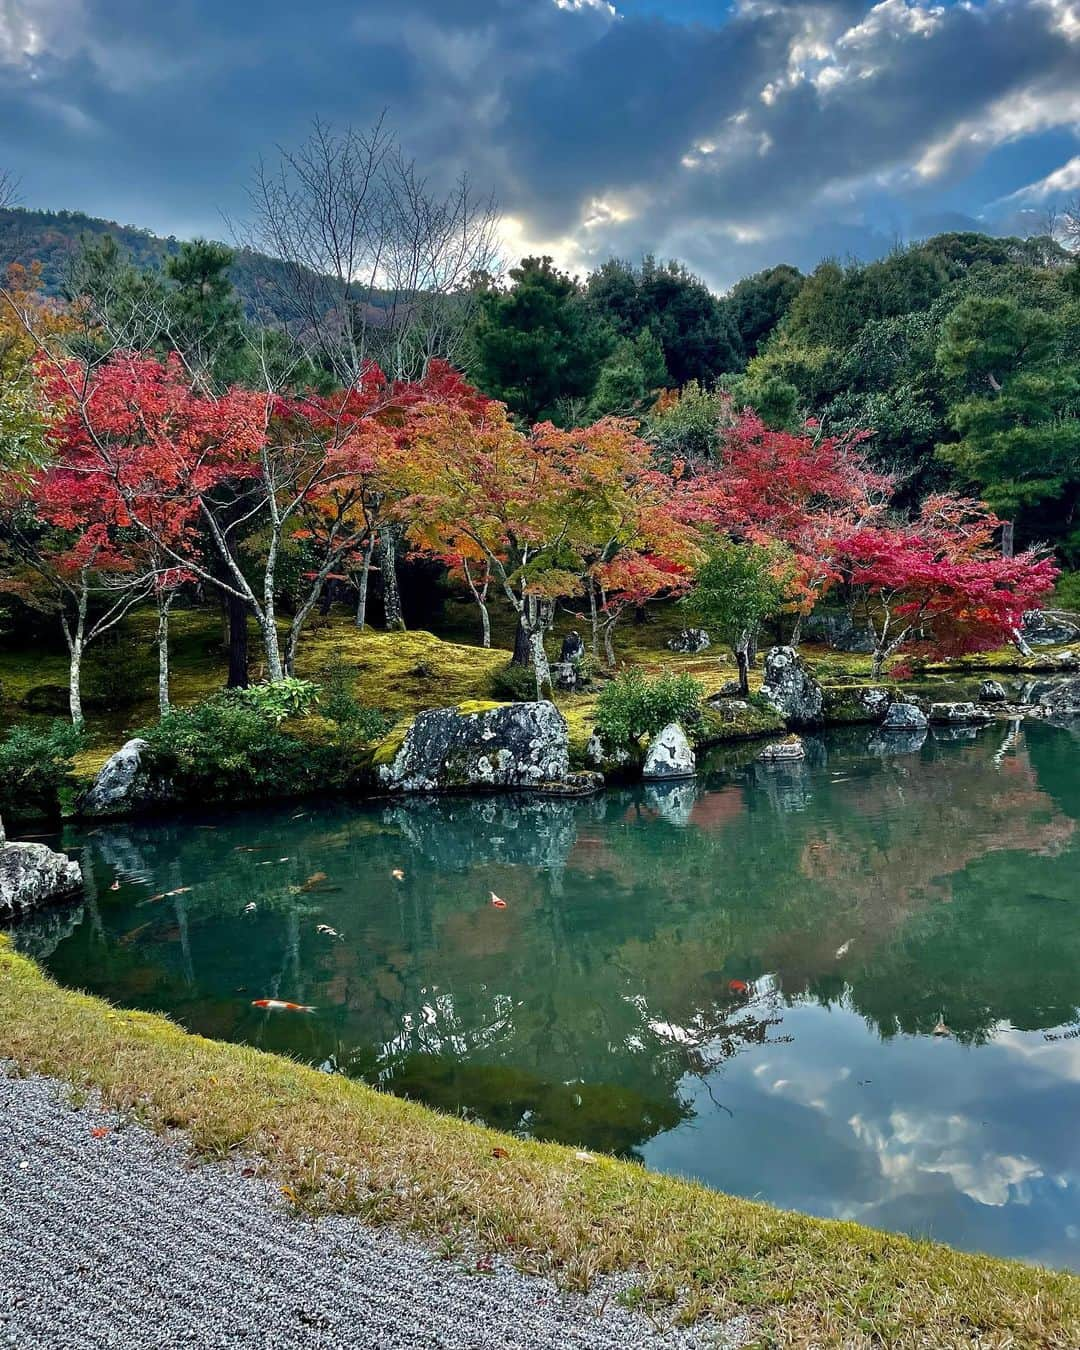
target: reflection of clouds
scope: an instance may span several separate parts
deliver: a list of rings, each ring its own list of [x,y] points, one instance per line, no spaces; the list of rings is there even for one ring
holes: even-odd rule
[[[896,1110],[889,1115],[886,1127],[855,1114],[848,1122],[857,1139],[877,1154],[882,1175],[896,1189],[916,1189],[923,1174],[942,1174],[950,1178],[956,1190],[983,1205],[1002,1206],[1008,1203],[1029,1204],[1032,1194],[1022,1183],[1044,1176],[1043,1169],[1030,1159],[986,1150],[982,1124],[958,1114],[930,1114]]]

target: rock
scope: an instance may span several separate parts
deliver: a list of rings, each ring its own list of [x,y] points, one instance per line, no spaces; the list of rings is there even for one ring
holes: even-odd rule
[[[985,703],[1002,703],[1007,701],[1008,695],[1003,685],[998,681],[990,679],[985,679],[980,683],[979,694],[979,701]]]
[[[894,702],[889,705],[884,719],[879,729],[886,732],[907,733],[914,731],[925,731],[928,725],[928,717],[914,704],[903,702]]]
[[[1032,610],[1024,613],[1021,634],[1022,639],[1032,646],[1047,645],[1060,645],[1074,642],[1080,639],[1080,623],[1056,613],[1052,614],[1042,610]]]
[[[991,719],[989,714],[973,703],[960,701],[931,703],[929,713],[930,724],[968,726],[983,723]]]
[[[687,779],[650,782],[645,789],[645,803],[659,816],[673,825],[683,829],[690,824],[693,809],[698,799],[699,788],[696,782]]]
[[[867,749],[870,754],[881,757],[917,753],[922,747],[928,737],[928,729],[924,720],[924,726],[908,728],[896,726],[888,728],[877,728],[867,740]]]
[[[538,785],[534,790],[537,795],[548,798],[576,798],[592,796],[602,791],[605,786],[604,773],[597,771],[584,770],[568,773],[563,780],[545,782]]]
[[[931,729],[934,740],[946,742],[969,741],[975,741],[986,725],[984,722],[976,724],[960,724],[950,725],[934,724]]]
[[[795,726],[814,726],[822,721],[824,702],[822,686],[804,666],[798,653],[791,646],[778,646],[770,649],[765,660],[765,670],[761,695],[786,721]]]
[[[0,820],[0,920],[29,913],[47,902],[73,894],[82,886],[82,874],[78,863],[42,844],[29,842],[6,842],[3,825]]]
[[[558,690],[569,692],[579,691],[587,686],[588,678],[580,662],[559,661],[550,663],[550,670],[553,687]]]
[[[808,616],[803,620],[802,631],[807,639],[819,640],[836,650],[849,653],[871,653],[875,646],[874,636],[865,624],[858,624],[845,612],[832,613],[822,612]]]
[[[886,715],[892,700],[892,695],[888,689],[875,686],[860,688],[855,695],[857,701],[869,717],[876,719]]]
[[[761,750],[756,757],[760,763],[779,763],[800,761],[806,758],[806,750],[801,738],[795,737],[790,739],[770,743]]]
[[[709,648],[711,644],[710,634],[705,630],[700,628],[685,628],[668,640],[667,647],[674,652],[686,654],[696,654]]]
[[[1039,695],[1039,705],[1052,715],[1080,715],[1080,678],[1060,680]]]
[[[27,711],[39,713],[63,714],[69,710],[69,691],[61,685],[44,684],[35,686],[28,690],[20,702]]]
[[[621,748],[610,752],[606,750],[598,733],[594,731],[587,741],[584,754],[587,763],[591,764],[595,770],[610,771],[624,766],[630,762],[631,754],[627,749]]]
[[[564,718],[550,701],[537,701],[432,710],[419,714],[400,739],[387,742],[376,752],[375,765],[379,783],[390,792],[439,792],[478,789],[499,790],[532,789],[566,780],[569,770],[568,729]]]
[[[724,681],[718,692],[709,699],[710,704],[715,700],[733,698],[740,698],[742,695],[741,685],[737,679]]]
[[[696,758],[683,729],[674,721],[666,726],[650,740],[647,752],[642,775],[645,780],[666,780],[690,778],[696,774]]]
[[[167,782],[150,774],[143,765],[143,756],[149,743],[141,738],[132,738],[112,755],[99,772],[93,784],[76,802],[76,811],[84,816],[99,817],[117,816],[168,804],[173,798],[171,787]]]
[[[573,630],[563,638],[559,661],[566,663],[576,663],[582,661],[585,656],[585,647],[582,639],[577,630]]]

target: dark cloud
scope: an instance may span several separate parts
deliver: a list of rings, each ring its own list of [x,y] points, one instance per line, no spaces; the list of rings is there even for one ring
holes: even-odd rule
[[[185,0],[158,6],[139,0],[9,0],[0,10],[0,163],[21,177],[26,203],[80,208],[179,233],[223,231],[219,213],[243,214],[243,185],[257,156],[301,138],[312,117],[365,124],[386,108],[406,144],[437,177],[469,169],[476,180],[494,189],[516,226],[515,242],[549,244],[578,267],[613,251],[678,253],[720,286],[744,270],[784,258],[806,265],[825,252],[879,252],[916,219],[951,213],[978,217],[986,203],[1024,187],[1022,158],[997,148],[1036,137],[1071,137],[1080,119],[1080,43],[1062,0],[1005,0],[937,6],[893,0],[871,7],[857,0],[743,0],[729,8],[636,0],[617,15],[603,0],[357,0],[298,6],[294,0]]]

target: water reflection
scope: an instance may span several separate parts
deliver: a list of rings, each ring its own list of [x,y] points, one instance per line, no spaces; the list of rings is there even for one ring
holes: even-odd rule
[[[1080,1105],[1080,1039],[1068,1039],[1080,1001],[1080,934],[1076,906],[1077,739],[1071,731],[1037,724],[909,745],[863,730],[808,740],[808,759],[792,765],[757,765],[752,745],[718,756],[697,781],[608,794],[587,802],[486,799],[434,800],[357,809],[340,805],[101,828],[78,840],[90,886],[83,906],[19,930],[17,937],[61,978],[130,1004],[162,1009],[201,1032],[277,1049],[509,1129],[628,1154],[781,1204],[937,1236],[957,1243],[1078,1265],[1077,1145],[1069,1125]],[[255,997],[281,997],[318,1006],[312,1018],[268,1016],[250,1007]],[[490,889],[509,899],[506,912],[490,908]]]

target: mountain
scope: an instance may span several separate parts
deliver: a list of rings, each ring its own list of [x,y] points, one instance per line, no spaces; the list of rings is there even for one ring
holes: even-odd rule
[[[27,265],[36,261],[41,264],[43,287],[47,294],[61,294],[66,273],[84,235],[95,239],[110,234],[136,266],[160,268],[166,258],[178,252],[182,241],[172,236],[160,237],[145,229],[71,211],[58,212],[17,208],[0,209],[0,277],[13,261]],[[229,273],[249,317],[269,321],[290,318],[286,301],[291,289],[285,282],[285,265],[275,258],[240,248]],[[379,296],[367,297],[379,304]]]

